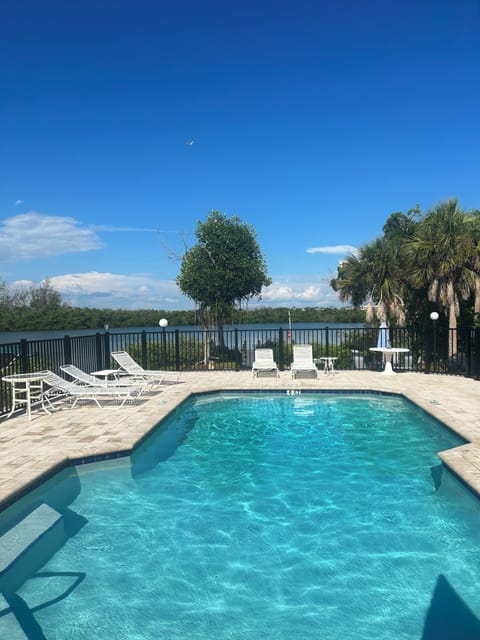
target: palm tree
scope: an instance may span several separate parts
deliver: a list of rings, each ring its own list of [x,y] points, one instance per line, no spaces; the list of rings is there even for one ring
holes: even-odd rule
[[[405,311],[404,298],[406,281],[403,276],[401,243],[396,239],[384,236],[361,248],[361,257],[364,261],[370,287],[370,306],[375,305],[377,318],[381,321],[395,320],[399,326],[405,326]],[[371,310],[367,304],[367,314],[372,314]]]
[[[334,291],[339,292],[339,298],[341,302],[351,302],[353,306],[357,307],[363,304],[367,296],[369,289],[367,282],[367,276],[364,265],[356,254],[352,254],[340,262],[337,269],[337,277],[331,280],[330,284]]]
[[[471,267],[474,274],[474,308],[473,308],[475,320],[480,320],[480,210],[471,210],[467,215],[468,222],[471,226],[471,235],[475,250],[471,260]]]
[[[391,215],[384,227],[384,235],[371,242],[360,247],[358,254],[347,257],[338,267],[337,279],[332,280],[331,285],[338,292],[341,302],[351,301],[354,306],[358,306],[366,302],[366,319],[369,323],[373,319],[374,311],[380,321],[396,320],[398,325],[405,326],[405,296],[408,295],[407,280],[405,275],[403,245],[406,237],[411,235],[414,224],[409,216],[397,213]]]
[[[456,328],[460,309],[460,298],[466,300],[475,289],[476,275],[472,267],[472,260],[477,253],[472,234],[472,226],[466,215],[459,207],[456,199],[451,199],[436,206],[417,223],[414,235],[406,244],[405,250],[409,263],[409,276],[414,287],[428,286],[428,299],[443,309],[447,315],[451,338],[449,342],[449,358],[457,352]]]

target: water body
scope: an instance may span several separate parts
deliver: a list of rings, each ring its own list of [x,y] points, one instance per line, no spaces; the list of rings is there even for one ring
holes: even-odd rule
[[[105,331],[103,327],[96,329],[37,331],[5,332],[0,332],[0,344],[18,343],[21,339],[25,339],[29,341],[51,339],[64,337],[66,335],[71,337],[92,335],[96,333],[104,333]],[[362,328],[364,323],[292,323],[292,331],[303,330],[316,330],[328,327],[333,330]],[[288,332],[289,327],[287,322],[283,323],[225,325],[225,331],[230,331],[236,329],[244,331],[265,331],[270,330],[277,331],[281,328]],[[158,326],[145,327],[111,328],[109,330],[110,334],[134,333],[138,333],[142,331],[153,332],[162,332],[161,328]],[[202,328],[198,326],[175,326],[171,325],[166,330],[168,333],[177,329],[182,332],[195,331],[202,331]]]

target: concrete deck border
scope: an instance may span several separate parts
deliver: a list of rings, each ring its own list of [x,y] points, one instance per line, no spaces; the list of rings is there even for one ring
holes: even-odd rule
[[[255,379],[250,372],[207,372],[181,373],[180,384],[162,385],[157,393],[137,405],[121,407],[116,406],[100,409],[91,405],[64,410],[51,415],[34,413],[31,422],[23,416],[0,420],[0,512],[41,482],[66,466],[85,462],[128,455],[162,421],[192,394],[218,391],[259,390],[304,391],[302,390],[384,392],[402,395],[426,411],[466,440],[467,444],[439,453],[440,459],[480,497],[480,382],[460,377],[406,373],[390,376],[368,371],[342,371],[333,376],[320,373],[318,379],[298,378],[292,380],[290,372],[282,371],[279,378],[263,375]]]

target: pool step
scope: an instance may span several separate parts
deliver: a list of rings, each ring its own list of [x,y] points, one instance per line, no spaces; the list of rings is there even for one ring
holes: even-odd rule
[[[0,537],[0,592],[7,594],[15,592],[27,578],[34,574],[65,542],[65,536],[63,516],[47,504],[43,503]]]

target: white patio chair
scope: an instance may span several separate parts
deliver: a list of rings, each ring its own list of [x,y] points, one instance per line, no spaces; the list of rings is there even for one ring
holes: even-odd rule
[[[136,378],[133,376],[126,377],[121,380],[103,380],[96,377],[71,364],[60,365],[60,369],[69,375],[76,384],[79,384],[107,389],[112,388],[125,387],[130,386],[139,387],[145,390],[148,386],[153,384],[153,381],[146,380],[143,378]]]
[[[44,400],[53,408],[53,401],[61,397],[65,397],[73,400],[72,407],[73,409],[79,400],[91,400],[95,402],[99,408],[102,408],[99,399],[112,399],[121,401],[121,407],[128,401],[136,402],[140,397],[143,391],[143,387],[136,386],[132,385],[118,386],[106,388],[92,385],[80,385],[66,380],[51,371],[46,371],[42,378],[44,383],[51,387],[44,394]]]
[[[252,374],[257,377],[260,372],[273,372],[278,378],[279,374],[278,366],[274,360],[273,349],[267,348],[256,348],[255,351],[255,359],[252,366]]]
[[[313,352],[312,345],[306,344],[298,344],[293,346],[293,361],[291,365],[291,373],[293,378],[297,377],[298,373],[313,373],[315,377],[318,377],[318,370],[313,358]]]
[[[146,380],[155,380],[160,384],[166,380],[167,376],[171,375],[176,378],[172,381],[177,383],[179,378],[179,372],[170,372],[158,370],[147,370],[142,367],[132,358],[128,352],[124,351],[116,351],[111,353],[112,357],[126,373],[137,378],[142,378]]]

